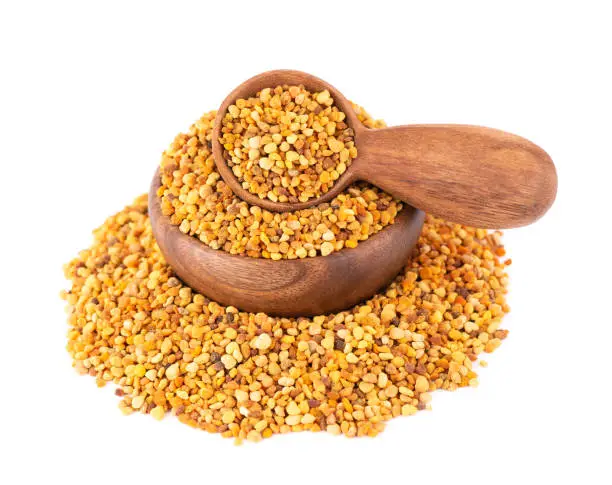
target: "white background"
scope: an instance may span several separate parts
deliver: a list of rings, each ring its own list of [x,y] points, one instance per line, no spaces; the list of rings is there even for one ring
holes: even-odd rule
[[[610,460],[611,406],[610,213],[611,137],[610,14],[603,8],[610,2],[362,2],[239,2],[127,2],[36,2],[0,1],[0,91],[1,313],[0,483],[116,483],[454,483],[612,483]],[[180,425],[173,417],[158,423],[145,416],[122,417],[111,387],[97,389],[93,379],[76,376],[65,348],[66,323],[59,291],[66,286],[61,267],[91,242],[91,230],[146,190],[163,148],[203,112],[216,108],[229,90],[252,75],[273,68],[298,68],[322,77],[390,124],[437,122],[487,125],[523,135],[545,148],[556,163],[559,176],[559,194],[553,209],[536,225],[506,232],[507,251],[512,258],[510,303],[513,310],[504,323],[512,332],[481,373],[480,388],[433,394],[433,411],[395,420],[375,439],[349,439],[309,433],[287,435],[236,448],[231,441]]]

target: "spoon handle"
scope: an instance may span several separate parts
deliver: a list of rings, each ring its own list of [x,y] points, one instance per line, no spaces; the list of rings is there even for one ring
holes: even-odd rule
[[[495,129],[466,125],[410,125],[374,130],[365,130],[359,133],[358,144],[359,155],[354,167],[357,177],[368,181],[407,203],[434,215],[459,223],[484,228],[508,228],[522,226],[533,222],[543,215],[554,201],[557,185],[557,176],[553,162],[544,150],[524,138]]]

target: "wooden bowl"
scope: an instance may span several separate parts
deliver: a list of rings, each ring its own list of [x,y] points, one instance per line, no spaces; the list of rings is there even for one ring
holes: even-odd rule
[[[157,192],[161,183],[158,169],[155,174],[149,191],[149,213],[154,236],[163,255],[178,277],[196,291],[220,303],[233,306],[245,311],[292,317],[325,314],[346,309],[370,297],[390,282],[406,264],[421,232],[425,213],[405,204],[397,216],[394,223],[352,249],[347,248],[329,255],[303,259],[274,261],[267,259],[233,255],[221,250],[212,249],[195,237],[184,234],[161,213],[160,201]]]

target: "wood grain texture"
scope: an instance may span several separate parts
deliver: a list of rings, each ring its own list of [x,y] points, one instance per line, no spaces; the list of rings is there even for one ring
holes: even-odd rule
[[[213,132],[212,150],[219,172],[235,193],[248,202],[278,212],[301,209],[330,200],[356,180],[366,180],[413,206],[452,221],[482,228],[508,228],[521,226],[534,222],[550,208],[556,196],[557,177],[553,161],[540,147],[519,136],[489,128],[464,125],[411,125],[372,130],[364,127],[355,114],[349,101],[333,86],[320,79],[303,72],[287,70],[265,72],[246,81],[231,92],[222,103],[217,115]],[[222,117],[236,98],[245,98],[266,87],[272,87],[280,84],[302,84],[311,91],[328,89],[339,109],[347,115],[347,122],[354,130],[358,155],[349,168],[322,197],[303,203],[276,203],[268,199],[262,199],[242,188],[223,158],[223,148],[219,142]]]
[[[283,260],[277,261],[233,255],[221,250],[212,249],[193,236],[185,235],[162,214],[157,191],[161,184],[158,170],[153,179],[149,194],[149,213],[154,235],[163,255],[178,276],[193,289],[222,304],[234,306],[242,310],[281,316],[305,316],[330,313],[346,309],[373,295],[392,280],[407,263],[420,234],[424,220],[424,212],[405,205],[396,218],[396,222],[352,249],[346,249],[330,255],[298,260]]]
[[[352,167],[356,178],[367,180],[396,197],[425,211],[455,222],[482,228],[510,228],[530,224],[542,216],[551,206],[556,196],[557,180],[555,168],[549,156],[538,146],[518,136],[490,128],[462,125],[410,125],[377,130],[362,130],[359,134],[359,160]]]

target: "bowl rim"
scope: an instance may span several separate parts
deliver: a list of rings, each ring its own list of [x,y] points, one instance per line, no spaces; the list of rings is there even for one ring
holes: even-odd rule
[[[195,236],[183,233],[176,224],[172,224],[169,217],[161,213],[160,197],[157,192],[161,186],[160,166],[156,168],[148,196],[148,210],[149,216],[155,210],[155,217],[183,240],[191,242],[196,241],[201,245],[202,250],[211,252],[220,257],[227,257],[233,260],[258,262],[262,264],[274,265],[275,268],[279,268],[278,264],[289,266],[306,263],[313,260],[324,258],[328,261],[350,257],[349,253],[355,250],[367,250],[376,236],[383,233],[388,234],[397,232],[405,228],[403,226],[421,214],[423,218],[421,229],[424,222],[424,212],[402,201],[402,207],[395,217],[394,222],[386,226],[378,232],[371,235],[364,241],[360,241],[356,248],[343,248],[326,256],[319,254],[313,257],[274,260],[262,257],[258,258],[240,254],[233,254],[221,249],[212,248]]]

